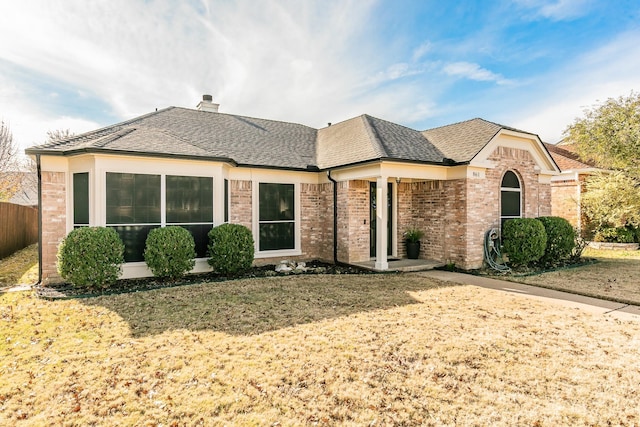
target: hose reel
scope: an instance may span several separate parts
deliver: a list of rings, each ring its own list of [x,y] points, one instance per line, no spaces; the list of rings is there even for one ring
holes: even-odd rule
[[[495,270],[501,272],[508,272],[511,270],[505,263],[500,250],[500,231],[496,228],[491,228],[485,233],[484,246],[484,250],[485,260],[490,267]]]

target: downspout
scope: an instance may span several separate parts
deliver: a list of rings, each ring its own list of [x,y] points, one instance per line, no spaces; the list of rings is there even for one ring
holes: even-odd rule
[[[38,197],[38,284],[42,284],[43,270],[43,258],[42,253],[43,249],[42,232],[42,189],[41,166],[41,159],[40,154],[36,154],[36,158]]]
[[[337,181],[332,178],[330,169],[329,171],[328,169],[327,174],[328,179],[333,183],[333,252],[334,264],[338,264],[338,254],[337,256],[338,250],[337,241],[338,231],[337,227],[338,223],[337,215],[338,211],[337,202]]]

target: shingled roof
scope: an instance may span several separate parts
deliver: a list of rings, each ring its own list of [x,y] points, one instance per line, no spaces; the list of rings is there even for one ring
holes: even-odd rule
[[[467,163],[502,129],[518,130],[479,119],[475,119],[422,132],[365,114],[319,130],[299,124],[175,107],[165,109],[97,130],[52,143],[48,143],[27,149],[27,154],[72,155],[87,152],[104,152],[151,156],[167,156],[226,161],[239,165],[304,170],[325,169],[377,160],[394,160],[438,164]]]
[[[560,146],[546,143],[544,144],[561,171],[573,171],[589,169],[594,169],[595,166],[586,162],[581,160],[579,156],[575,152],[565,149],[565,146]]]
[[[444,155],[417,131],[397,124],[376,118],[365,114],[319,130],[316,154],[319,168],[323,169],[352,164],[379,159],[387,159],[416,161],[428,163],[442,163]]]
[[[242,165],[304,169],[309,165],[315,165],[315,144],[317,130],[303,125],[220,113],[208,112],[175,107],[169,108],[101,129],[57,142],[42,145],[28,149],[26,153],[57,154],[74,154],[82,152],[119,152],[129,154],[183,156],[192,158],[217,159],[229,161]]]

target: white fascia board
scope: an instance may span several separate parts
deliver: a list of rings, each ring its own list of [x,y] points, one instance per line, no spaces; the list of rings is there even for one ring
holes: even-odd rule
[[[552,158],[541,141],[536,135],[517,132],[505,129],[501,129],[477,155],[472,160],[470,164],[474,166],[478,166],[486,162],[493,152],[500,146],[525,150],[529,152],[540,169],[540,173],[556,174],[560,172]]]

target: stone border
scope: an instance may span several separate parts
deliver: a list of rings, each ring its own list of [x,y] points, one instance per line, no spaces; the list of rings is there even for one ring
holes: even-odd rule
[[[621,243],[599,242],[589,242],[588,245],[591,248],[595,249],[614,250],[638,250],[640,245],[639,243]]]

